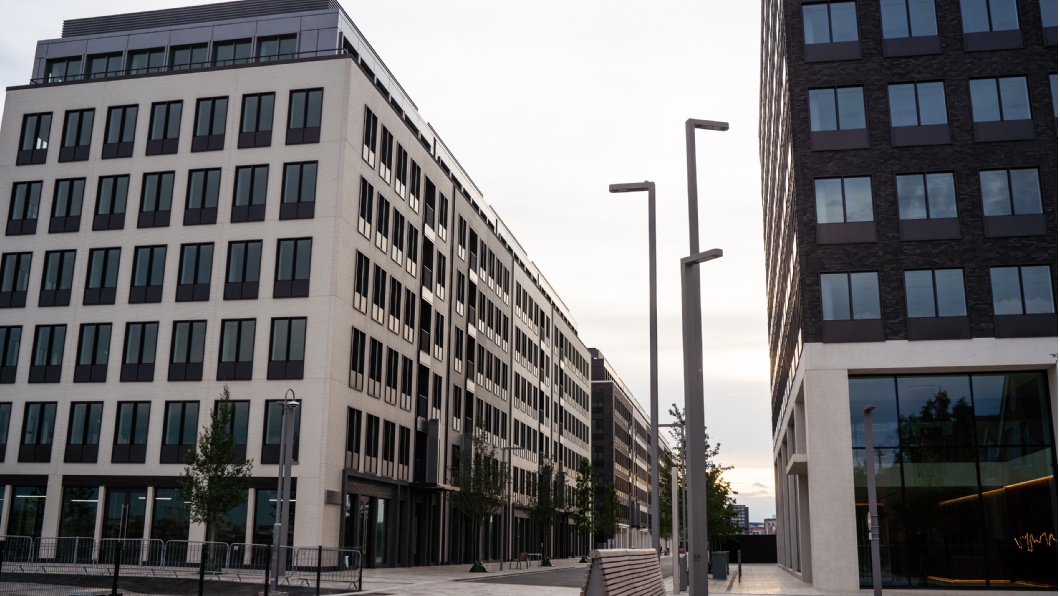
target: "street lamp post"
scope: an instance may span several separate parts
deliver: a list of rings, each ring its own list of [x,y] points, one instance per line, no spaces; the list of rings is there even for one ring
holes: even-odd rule
[[[287,540],[289,513],[292,457],[293,453],[293,435],[295,411],[299,406],[293,389],[288,389],[281,404],[281,427],[279,468],[277,494],[276,520],[273,526],[273,566],[272,589],[277,592],[279,588],[279,578],[285,574],[286,559],[282,552]],[[289,394],[291,399],[286,398]]]
[[[699,271],[693,264],[721,256],[721,250],[700,253],[699,239],[698,190],[695,144],[696,129],[719,131],[728,131],[729,123],[689,118],[685,124],[687,183],[689,226],[690,256],[682,260],[683,327],[686,423],[688,427],[688,449],[697,456],[689,458],[690,495],[695,501],[690,504],[690,545],[695,547],[690,564],[692,580],[690,593],[699,596],[708,594],[707,559],[700,550],[707,547],[706,495],[704,491],[706,479],[705,462],[699,455],[705,453],[705,426],[703,396],[701,293]]]
[[[702,332],[699,322],[701,318],[698,292],[693,292],[692,275],[698,264],[721,257],[723,253],[721,249],[713,249],[681,259],[681,273],[683,325],[686,424],[689,479],[689,549],[691,556],[689,568],[691,573],[690,594],[700,596],[708,595],[707,558],[704,554],[709,551],[707,516],[705,453],[705,438],[703,394],[702,345]]]
[[[649,270],[650,352],[650,380],[651,456],[651,495],[652,517],[651,527],[653,548],[658,549],[660,544],[660,515],[658,466],[659,456],[658,440],[659,424],[658,381],[658,347],[657,314],[656,231],[655,182],[645,181],[641,183],[611,184],[608,189],[612,193],[637,192],[647,191],[648,195]]]

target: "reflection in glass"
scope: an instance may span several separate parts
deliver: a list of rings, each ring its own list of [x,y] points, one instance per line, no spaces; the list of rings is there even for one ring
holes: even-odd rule
[[[851,430],[854,447],[864,447],[864,407],[870,405],[875,406],[872,415],[873,440],[876,447],[897,446],[899,441],[895,377],[855,377],[849,379]]]
[[[187,540],[190,523],[189,511],[185,504],[179,497],[177,488],[156,488],[155,493],[151,532],[151,538],[165,542],[172,540]]]

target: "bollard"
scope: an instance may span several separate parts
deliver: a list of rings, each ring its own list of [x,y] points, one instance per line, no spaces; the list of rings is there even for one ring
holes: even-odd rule
[[[204,596],[204,587],[206,563],[207,556],[206,555],[206,544],[201,545],[198,584],[198,596]]]
[[[738,582],[742,584],[742,549],[738,549],[737,554],[738,569],[737,578]]]
[[[124,540],[117,540],[118,547],[117,550],[117,555],[114,562],[114,570],[111,595],[116,596],[119,594],[118,587],[120,572],[120,566],[123,553],[123,544]]]
[[[265,585],[263,595],[265,596],[269,596],[269,591],[271,579],[272,545],[269,545],[269,549],[268,556],[266,559],[265,572]]]
[[[322,545],[318,545],[317,569],[316,570],[316,595],[319,596],[320,594],[321,575],[322,559]]]

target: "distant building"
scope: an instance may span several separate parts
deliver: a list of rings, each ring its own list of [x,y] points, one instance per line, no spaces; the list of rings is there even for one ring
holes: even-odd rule
[[[749,510],[748,506],[736,504],[734,507],[734,518],[735,522],[741,529],[741,533],[745,534],[750,533]]]
[[[771,517],[764,520],[764,526],[765,534],[770,535],[775,535],[777,532],[777,523],[775,515]]]

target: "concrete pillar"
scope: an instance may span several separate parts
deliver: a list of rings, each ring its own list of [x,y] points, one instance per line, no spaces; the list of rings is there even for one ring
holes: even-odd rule
[[[153,522],[154,507],[155,487],[149,485],[147,488],[145,504],[145,517],[144,528],[142,538],[146,540],[151,538],[151,529]]]
[[[100,486],[97,490],[97,503],[95,521],[95,525],[93,537],[97,542],[102,539],[103,524],[106,511],[105,507],[106,499],[106,486]]]
[[[48,482],[46,490],[46,498],[44,516],[42,525],[41,536],[48,537],[58,536],[60,514],[61,510],[63,489],[62,484],[62,476],[58,474],[53,474],[48,476]]]
[[[0,507],[0,534],[10,534],[7,530],[10,512],[11,502],[13,498],[13,486],[9,485],[5,485],[3,488],[3,501]]]
[[[805,494],[799,496],[807,502],[802,531],[809,535],[812,559],[804,559],[810,569],[815,588],[853,593],[859,590],[857,550],[850,545],[856,545],[856,526],[854,512],[853,462],[851,448],[848,375],[845,369],[807,370],[804,377],[805,417],[808,472]]]

